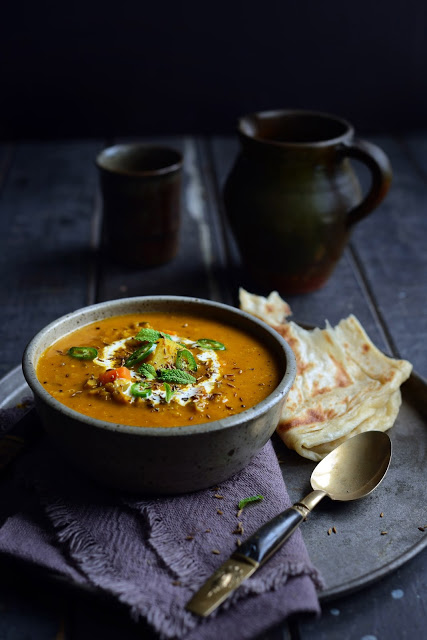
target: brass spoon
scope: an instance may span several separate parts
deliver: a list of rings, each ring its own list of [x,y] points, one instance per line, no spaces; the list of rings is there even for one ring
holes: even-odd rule
[[[391,441],[386,433],[378,431],[369,431],[357,435],[345,441],[331,452],[315,467],[310,480],[313,491],[304,498],[262,526],[238,548],[205,583],[186,605],[187,609],[201,616],[207,616],[214,610],[247,578],[251,575],[282,545],[314,508],[325,496],[338,501],[349,501],[364,497],[373,491],[384,478],[390,463],[392,452]]]

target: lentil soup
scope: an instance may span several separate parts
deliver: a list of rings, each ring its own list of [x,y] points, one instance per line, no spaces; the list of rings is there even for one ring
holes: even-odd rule
[[[265,399],[277,386],[281,380],[280,369],[273,353],[255,337],[231,325],[223,324],[209,318],[177,313],[149,312],[111,317],[80,328],[61,338],[44,352],[38,362],[37,377],[46,390],[57,400],[76,411],[101,420],[127,425],[146,427],[174,427],[214,421],[239,413]]]

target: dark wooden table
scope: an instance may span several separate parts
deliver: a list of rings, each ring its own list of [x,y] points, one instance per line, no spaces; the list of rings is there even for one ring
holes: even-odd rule
[[[184,152],[183,221],[179,253],[173,263],[151,270],[133,270],[119,267],[113,260],[101,259],[99,250],[101,210],[94,156],[109,141],[99,140],[0,145],[0,255],[1,269],[0,376],[18,365],[25,345],[39,329],[62,314],[97,301],[137,295],[158,294],[194,295],[236,305],[238,287],[244,277],[224,220],[220,189],[237,152],[237,140],[230,138],[187,138],[156,138],[156,142],[171,144]],[[427,132],[397,138],[392,136],[370,137],[388,153],[395,173],[390,193],[378,210],[355,229],[351,242],[330,281],[322,290],[301,296],[288,297],[297,321],[323,326],[326,317],[332,324],[351,313],[356,314],[375,343],[388,354],[409,359],[420,376],[427,377]],[[426,637],[427,552],[422,552],[382,580],[351,595],[325,604],[319,621],[294,620],[263,637],[271,639],[382,639]],[[102,603],[42,582],[37,585],[22,573],[2,574],[0,585],[0,637],[15,640],[23,638],[48,639],[122,638],[127,639],[149,637],[120,610],[113,611]],[[427,504],[425,493],[419,498]]]

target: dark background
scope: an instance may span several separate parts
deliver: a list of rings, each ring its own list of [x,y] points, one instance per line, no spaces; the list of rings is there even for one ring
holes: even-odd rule
[[[41,138],[188,133],[232,133],[238,116],[249,111],[277,108],[305,108],[334,112],[352,121],[363,132],[405,131],[426,126],[427,109],[427,3],[423,0],[392,1],[299,0],[206,2],[193,0],[177,2],[65,2],[9,2],[1,9],[0,32],[1,95],[0,102],[0,140]]]

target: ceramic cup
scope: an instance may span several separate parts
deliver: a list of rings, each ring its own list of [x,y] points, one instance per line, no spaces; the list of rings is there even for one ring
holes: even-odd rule
[[[182,158],[181,152],[171,148],[134,143],[117,145],[105,149],[95,158],[100,175],[100,181],[103,204],[103,242],[110,258],[125,264],[138,267],[150,267],[160,265],[171,260],[177,254],[179,237]]]
[[[386,195],[391,181],[391,168],[387,156],[378,146],[356,137],[353,126],[341,118],[324,113],[304,111],[270,111],[250,114],[239,119],[238,128],[241,150],[225,184],[224,197],[226,212],[244,263],[255,280],[267,290],[276,289],[284,293],[304,293],[318,288],[326,282],[338,262],[354,225],[374,210]],[[365,164],[371,173],[371,185],[366,196],[362,195],[360,184],[349,159],[355,159]]]

